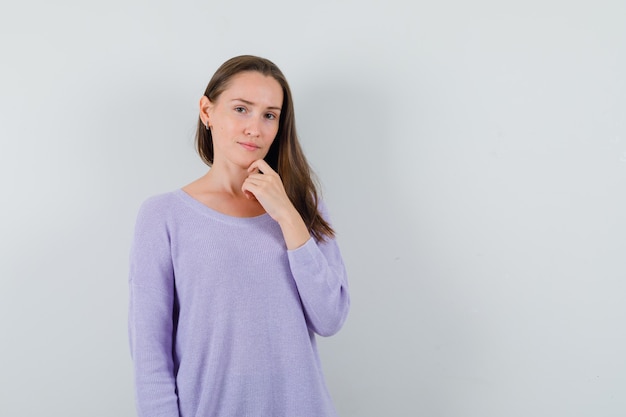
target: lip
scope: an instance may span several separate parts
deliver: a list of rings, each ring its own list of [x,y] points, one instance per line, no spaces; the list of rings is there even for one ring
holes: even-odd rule
[[[248,151],[253,151],[259,149],[259,145],[258,147],[256,144],[249,142],[238,142],[238,144]]]

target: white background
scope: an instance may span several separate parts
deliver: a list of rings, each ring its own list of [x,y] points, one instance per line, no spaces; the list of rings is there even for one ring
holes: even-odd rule
[[[3,1],[0,7],[0,256],[0,416],[131,416],[134,412],[132,379],[126,327],[128,249],[137,209],[146,197],[178,188],[206,172],[193,146],[198,101],[212,73],[224,60],[244,52],[268,57],[281,67],[292,85],[302,143],[321,180],[350,276],[353,308],[342,333],[320,342],[329,387],[342,417],[484,417],[625,416],[626,408],[626,4],[622,1],[343,1],[105,1]]]

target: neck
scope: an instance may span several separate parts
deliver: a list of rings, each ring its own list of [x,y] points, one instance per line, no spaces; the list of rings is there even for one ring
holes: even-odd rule
[[[214,164],[211,168],[201,179],[205,186],[213,191],[228,194],[234,197],[243,196],[241,188],[245,180],[249,175],[246,169],[243,169],[239,167],[229,167],[219,164]]]

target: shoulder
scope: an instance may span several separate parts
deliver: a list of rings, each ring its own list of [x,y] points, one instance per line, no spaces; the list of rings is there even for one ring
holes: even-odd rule
[[[320,216],[326,221],[330,223],[330,214],[328,206],[326,202],[323,197],[319,196],[317,199],[317,210]]]
[[[138,221],[157,222],[162,221],[172,214],[176,212],[175,208],[177,204],[180,204],[180,199],[177,195],[178,190],[151,196],[144,200],[139,208],[138,217]]]
[[[141,209],[153,209],[164,208],[169,207],[175,203],[178,198],[176,195],[179,190],[174,190],[176,191],[172,191],[151,196],[145,199],[141,205]]]

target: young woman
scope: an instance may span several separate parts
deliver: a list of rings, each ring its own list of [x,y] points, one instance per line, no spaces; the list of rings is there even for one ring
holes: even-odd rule
[[[344,265],[324,205],[320,200],[296,134],[293,105],[288,82],[274,63],[260,57],[240,56],[227,61],[216,71],[200,101],[200,112],[196,139],[200,156],[211,167],[206,175],[179,190],[147,199],[139,211],[131,254],[129,330],[135,373],[137,407],[140,417],[316,417],[337,416],[323,378],[314,334],[329,336],[340,330],[350,309]]]

